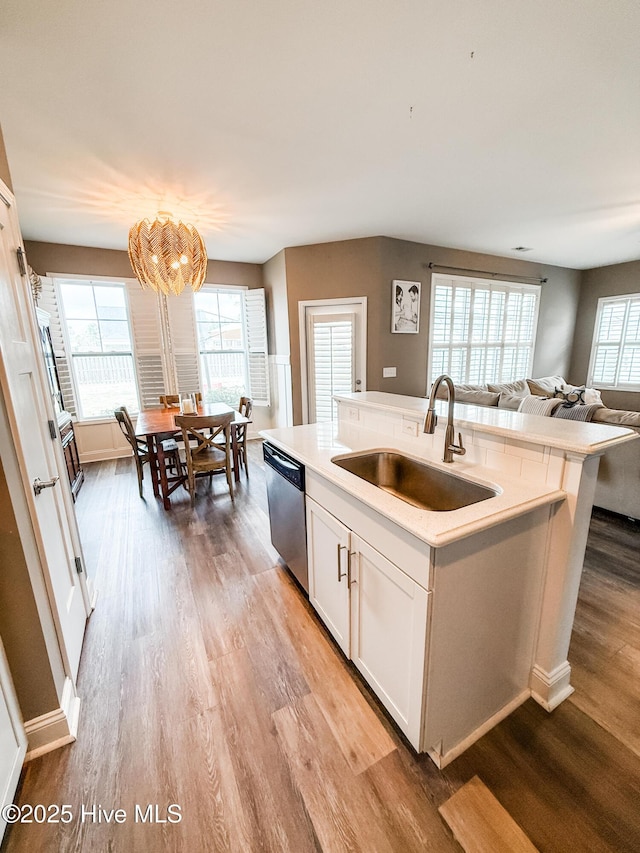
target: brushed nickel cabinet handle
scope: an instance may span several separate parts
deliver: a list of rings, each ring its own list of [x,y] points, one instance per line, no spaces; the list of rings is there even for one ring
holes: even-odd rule
[[[350,589],[352,585],[357,583],[357,580],[353,579],[352,574],[352,558],[356,558],[358,552],[352,551],[348,551],[348,588]]]
[[[338,582],[341,582],[341,579],[347,575],[347,573],[341,573],[341,549],[343,548],[348,551],[347,546],[342,545],[338,543],[337,546],[337,564]]]

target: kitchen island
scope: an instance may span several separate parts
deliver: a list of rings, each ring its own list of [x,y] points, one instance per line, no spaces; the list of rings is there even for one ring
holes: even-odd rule
[[[416,749],[427,752],[442,767],[531,695],[549,710],[571,693],[567,653],[599,455],[609,447],[635,437],[631,430],[564,421],[564,436],[542,418],[528,416],[529,424],[507,417],[492,423],[474,420],[474,407],[456,406],[456,428],[461,430],[468,453],[449,466],[442,463],[442,426],[431,436],[421,434],[424,401],[370,392],[339,397],[339,422],[265,431],[264,436],[305,465],[310,601],[331,633]],[[332,459],[349,453],[388,448],[493,489],[495,496],[448,512],[433,512],[412,505],[333,463]]]

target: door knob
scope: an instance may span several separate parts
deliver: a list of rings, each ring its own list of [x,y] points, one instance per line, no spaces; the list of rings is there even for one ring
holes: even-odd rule
[[[56,476],[47,481],[42,481],[38,478],[34,479],[33,483],[33,487],[34,493],[37,497],[44,489],[54,487],[59,478]]]

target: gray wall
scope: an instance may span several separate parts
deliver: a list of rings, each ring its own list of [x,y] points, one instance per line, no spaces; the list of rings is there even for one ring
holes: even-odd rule
[[[298,301],[310,299],[367,296],[368,307],[367,389],[424,397],[426,392],[429,314],[431,273],[427,263],[491,272],[508,279],[510,275],[545,277],[549,279],[542,287],[539,326],[532,375],[568,374],[575,319],[579,296],[580,275],[578,271],[513,259],[473,253],[382,237],[361,239],[285,249],[285,255],[294,412],[294,423],[300,423],[302,414],[299,344]],[[419,335],[400,335],[391,333],[391,283],[393,279],[415,280],[422,282],[420,328]],[[396,367],[397,375],[394,379],[382,379],[382,367]]]
[[[305,300],[368,296],[368,317],[367,388],[374,388],[373,379],[380,370],[381,356],[377,348],[377,330],[383,325],[381,316],[385,309],[381,298],[380,265],[380,238],[368,238],[285,249],[293,403],[293,416],[294,424],[302,423],[302,407],[298,302]]]
[[[549,279],[541,287],[540,312],[532,373],[533,377],[557,374],[566,375],[569,370],[572,341],[580,288],[580,273],[575,270],[524,261],[518,258],[506,258],[396,240],[382,237],[382,285],[386,308],[382,327],[379,331],[381,347],[384,357],[391,360],[386,366],[394,366],[398,362],[398,377],[394,379],[382,379],[380,370],[377,377],[372,377],[376,389],[405,394],[425,395],[431,282],[431,271],[424,266],[430,262],[439,265],[494,273],[507,280],[512,276],[523,276]],[[390,330],[391,316],[391,282],[394,278],[422,281],[421,300],[420,334],[416,336],[391,334]]]
[[[289,326],[287,296],[287,286],[285,252],[284,249],[263,265],[263,278],[267,301],[268,323],[268,332],[270,353],[285,356],[290,355]]]
[[[2,131],[1,126],[0,127],[0,179],[13,191],[11,178]]]
[[[640,260],[627,263],[587,270],[583,272],[571,361],[571,379],[578,384],[586,381],[595,323],[598,298],[615,296],[640,292]],[[605,391],[601,392],[603,400],[608,407],[636,411],[640,411],[640,392]]]
[[[29,264],[39,274],[56,273],[95,276],[109,276],[129,278],[135,277],[126,251],[114,250],[32,241],[25,241],[25,248]],[[209,259],[205,281],[212,284],[243,285],[252,288],[262,286],[262,266],[258,264],[240,263],[213,260]]]

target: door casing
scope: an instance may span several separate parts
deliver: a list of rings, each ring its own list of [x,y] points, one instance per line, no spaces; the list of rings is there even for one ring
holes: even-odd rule
[[[362,312],[363,321],[360,339],[357,343],[356,362],[358,366],[357,371],[361,378],[360,391],[366,391],[367,349],[367,297],[346,297],[342,298],[313,300],[306,300],[298,302],[299,310],[300,364],[301,382],[302,410],[302,423],[309,424],[308,377],[308,356],[306,310],[309,307],[323,307],[327,309],[327,314],[333,313],[328,309],[335,308],[335,314],[344,313],[345,307],[349,305],[358,305]]]

